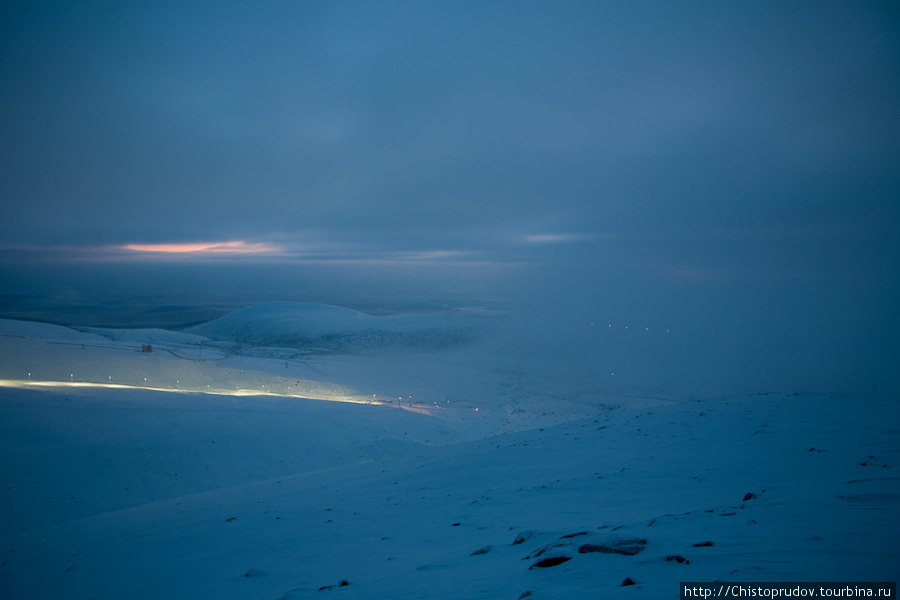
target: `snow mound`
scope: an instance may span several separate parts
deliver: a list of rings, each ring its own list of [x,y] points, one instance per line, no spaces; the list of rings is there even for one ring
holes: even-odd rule
[[[260,347],[292,348],[311,352],[358,353],[392,349],[433,350],[461,345],[477,338],[484,321],[478,318],[447,314],[414,314],[375,316],[345,308],[329,305],[286,302],[272,302],[248,307],[207,323],[188,329],[191,333],[222,341],[234,342]]]
[[[77,327],[76,330],[116,342],[131,342],[140,343],[197,345],[206,341],[205,337],[189,333],[153,328],[127,329],[118,329],[87,327]]]
[[[87,333],[70,327],[46,323],[5,319],[0,319],[0,335],[10,337],[79,342],[98,341],[104,338],[94,333]]]

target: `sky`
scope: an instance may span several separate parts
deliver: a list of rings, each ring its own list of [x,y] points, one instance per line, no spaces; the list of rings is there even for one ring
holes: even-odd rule
[[[690,327],[703,322],[723,340],[757,339],[788,328],[804,347],[837,345],[832,362],[866,351],[890,368],[898,365],[896,308],[900,283],[900,7],[891,1],[637,1],[622,2],[4,2],[0,12],[0,272],[3,302],[112,297],[121,293],[233,298],[248,302],[283,298],[415,295],[477,301],[505,300],[578,318],[597,315]]]

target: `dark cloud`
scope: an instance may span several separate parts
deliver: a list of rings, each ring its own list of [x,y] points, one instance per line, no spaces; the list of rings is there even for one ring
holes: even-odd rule
[[[502,3],[371,4],[319,3],[116,5],[29,3],[8,9],[3,38],[5,239],[20,241],[66,240],[70,243],[252,238],[316,228],[343,237],[379,228],[402,247],[468,243],[466,231],[494,227],[653,230],[730,226],[735,219],[778,225],[783,217],[844,219],[848,206],[862,204],[881,217],[896,187],[898,70],[896,11],[886,5],[831,2],[785,7],[777,3],[728,6],[656,3],[621,5],[524,3],[514,10]],[[846,196],[875,176],[892,187],[851,203]]]

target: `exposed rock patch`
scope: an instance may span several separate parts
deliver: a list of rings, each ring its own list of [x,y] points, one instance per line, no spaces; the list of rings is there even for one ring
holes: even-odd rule
[[[537,567],[538,568],[544,568],[553,567],[561,564],[571,560],[571,557],[565,556],[557,556],[555,557],[549,557],[538,561],[529,567],[529,569]]]
[[[645,549],[647,541],[643,539],[627,539],[623,540],[619,540],[605,544],[596,544],[586,543],[581,545],[578,550],[582,554],[594,552],[627,555],[636,555]]]
[[[533,537],[535,531],[527,530],[519,533],[516,537],[512,544],[517,545],[521,544]]]

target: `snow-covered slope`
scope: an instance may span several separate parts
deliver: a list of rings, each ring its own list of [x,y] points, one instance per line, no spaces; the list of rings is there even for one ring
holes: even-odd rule
[[[51,391],[5,390],[0,395],[0,444],[3,518],[0,522],[0,535],[36,529],[48,525],[180,496],[281,476],[339,467],[395,453],[416,452],[420,446],[448,439],[451,429],[438,420],[410,411],[398,411],[387,420],[377,406],[265,397],[240,397],[199,394],[173,394],[154,390],[75,387],[62,394]]]
[[[89,341],[98,341],[102,339],[100,335],[86,333],[70,327],[37,322],[6,319],[0,319],[0,336],[23,338],[27,337],[48,340],[60,340],[84,342]]]
[[[102,426],[88,424],[120,402],[146,416],[159,399],[136,390],[121,396],[106,391],[67,399],[30,390],[5,394],[4,416],[32,414],[31,439],[16,446],[26,456],[63,435],[82,435],[77,461],[69,462],[46,451],[13,481],[6,498],[28,493],[34,479],[47,479],[36,505],[79,503],[101,492],[123,499],[127,486],[140,485],[145,495],[175,489],[174,480],[219,477],[219,486],[200,493],[151,497],[131,507],[58,523],[0,537],[0,592],[11,598],[198,598],[315,598],[328,591],[346,598],[517,598],[529,590],[535,598],[673,597],[681,580],[767,581],[896,580],[900,570],[895,542],[900,530],[896,509],[900,496],[900,454],[895,403],[823,397],[762,396],[720,399],[618,411],[582,420],[467,442],[437,445],[404,443],[395,435],[443,426],[440,415],[411,419],[405,410],[330,404],[313,412],[299,405],[277,407],[218,406],[186,396],[183,409],[167,404],[165,414],[124,435],[110,432],[136,420],[114,412]],[[346,435],[339,445],[363,462],[335,464],[321,450]],[[300,470],[286,461],[296,461],[315,451],[322,470]],[[83,480],[60,478],[60,469],[76,467]],[[570,559],[554,567],[534,566],[545,558]],[[50,420],[57,410],[78,418]],[[631,589],[619,587],[626,577],[638,583]]]
[[[191,328],[190,332],[214,339],[256,346],[290,348],[312,352],[362,352],[391,349],[416,349],[427,350],[451,347],[473,339],[484,324],[483,319],[467,316],[440,314],[411,314],[375,316],[336,306],[285,302],[273,302],[248,307],[207,323]]]
[[[598,380],[573,369],[538,369],[538,355],[521,364],[502,354],[502,342],[423,346],[387,344],[393,351],[307,353],[250,347],[251,340],[284,348],[274,336],[286,330],[289,339],[353,338],[354,332],[405,331],[417,340],[433,318],[399,321],[326,308],[271,305],[208,324],[221,331],[181,333],[145,330],[78,330],[32,323],[0,322],[0,598],[327,598],[520,598],[673,597],[680,581],[897,581],[900,558],[895,542],[900,533],[900,402],[824,395],[745,395],[695,400],[638,394],[634,388],[598,387]],[[224,337],[243,331],[239,346]],[[140,344],[153,340],[154,351],[144,354]],[[627,576],[637,585],[620,587]]]
[[[140,341],[141,343],[181,345],[186,346],[196,345],[209,341],[204,336],[183,332],[155,328],[131,329],[118,329],[87,327],[79,327],[75,330],[96,335],[108,340],[119,342],[131,342]]]

